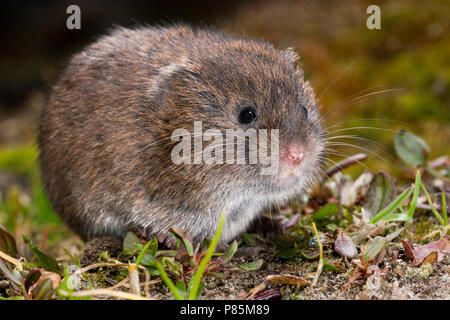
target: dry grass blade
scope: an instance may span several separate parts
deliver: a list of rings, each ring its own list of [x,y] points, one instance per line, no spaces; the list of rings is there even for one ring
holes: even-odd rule
[[[13,264],[16,266],[20,265],[21,263],[20,261],[12,257],[1,251],[0,252],[0,257]]]
[[[71,293],[61,290],[60,289],[60,294],[67,296],[76,297],[81,297],[100,296],[104,296],[104,295],[113,297],[121,299],[132,300],[151,300],[151,299],[137,295],[120,291],[118,291],[107,289],[92,289],[94,290],[89,290],[79,291]]]

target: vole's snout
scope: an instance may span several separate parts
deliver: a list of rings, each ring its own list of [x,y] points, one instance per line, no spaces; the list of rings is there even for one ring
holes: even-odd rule
[[[304,158],[305,156],[306,149],[303,144],[299,143],[290,143],[286,148],[286,149],[282,156],[282,162],[286,162],[286,164],[288,164],[292,166],[296,166],[300,164]]]

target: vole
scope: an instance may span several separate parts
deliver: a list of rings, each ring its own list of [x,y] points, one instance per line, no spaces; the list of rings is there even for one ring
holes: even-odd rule
[[[191,234],[195,242],[214,235],[222,213],[227,214],[220,241],[225,244],[238,236],[270,206],[293,198],[306,191],[319,176],[324,150],[324,140],[319,111],[312,89],[297,62],[298,57],[292,49],[281,50],[266,42],[233,36],[211,29],[177,25],[164,27],[119,28],[90,45],[74,56],[53,87],[41,117],[39,134],[40,162],[43,182],[53,207],[66,223],[85,240],[110,235],[121,238],[130,230],[148,239],[155,235],[162,243],[169,238],[168,228],[175,225]],[[173,163],[173,150],[178,142],[171,138],[176,128],[193,132],[194,122],[202,124],[202,130],[217,129],[224,133],[228,129],[278,130],[279,165],[274,174],[261,174],[262,163]],[[246,147],[245,159],[249,160],[250,147]]]

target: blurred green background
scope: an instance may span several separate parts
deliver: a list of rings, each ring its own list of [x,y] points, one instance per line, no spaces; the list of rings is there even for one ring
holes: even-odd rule
[[[213,25],[218,29],[268,41],[280,48],[293,47],[300,56],[300,63],[320,100],[322,112],[326,117],[325,126],[340,125],[329,129],[333,135],[350,134],[357,135],[360,139],[341,140],[367,149],[370,156],[365,165],[374,172],[382,170],[397,174],[403,165],[396,159],[392,144],[393,130],[403,128],[422,136],[430,146],[430,158],[450,154],[450,44],[449,29],[450,1],[443,0],[421,1],[298,1],[278,0],[246,1],[132,1],[98,1],[45,1],[23,4],[12,3],[2,4],[0,20],[0,40],[2,44],[0,56],[0,222],[19,235],[26,233],[36,237],[67,242],[66,247],[77,243],[51,209],[40,185],[35,142],[38,116],[50,87],[70,55],[109,30],[113,25],[132,26],[143,24],[182,22],[198,25]],[[82,29],[77,31],[67,30],[65,26],[66,15],[65,10],[69,4],[79,4],[82,14]],[[372,3],[381,7],[381,30],[369,30],[366,26],[366,9]],[[349,155],[364,151],[353,147],[339,150]],[[362,166],[352,170],[361,171],[367,169]],[[348,129],[352,127],[372,127],[363,129]],[[335,162],[343,157],[331,157]]]

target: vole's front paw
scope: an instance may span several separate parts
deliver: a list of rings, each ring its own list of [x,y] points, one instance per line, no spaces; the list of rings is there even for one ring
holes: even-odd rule
[[[157,235],[156,238],[160,246],[160,248],[170,250],[177,250],[177,245],[176,241],[173,236],[170,235],[168,236],[161,233],[162,234]]]

